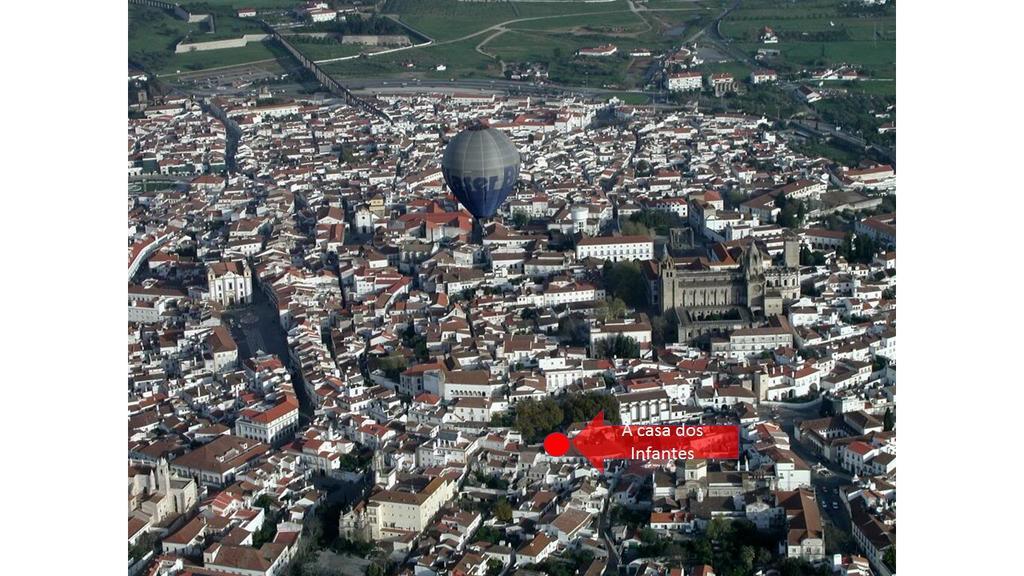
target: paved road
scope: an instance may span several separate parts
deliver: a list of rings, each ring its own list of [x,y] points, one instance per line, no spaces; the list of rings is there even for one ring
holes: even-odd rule
[[[783,422],[783,429],[790,435],[792,451],[813,468],[820,464],[828,470],[825,474],[812,471],[812,483],[824,521],[847,533],[850,529],[850,520],[841,501],[837,489],[852,484],[852,477],[836,465],[825,461],[809,450],[801,443],[793,438],[794,419],[816,418],[818,414],[808,415],[798,418],[793,414]]]

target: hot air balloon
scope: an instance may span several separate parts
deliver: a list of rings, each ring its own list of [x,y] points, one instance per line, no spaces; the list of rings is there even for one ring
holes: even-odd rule
[[[442,171],[447,185],[461,204],[478,220],[492,217],[514,187],[520,168],[520,154],[509,138],[499,131],[478,123],[457,134],[447,145],[442,162]]]

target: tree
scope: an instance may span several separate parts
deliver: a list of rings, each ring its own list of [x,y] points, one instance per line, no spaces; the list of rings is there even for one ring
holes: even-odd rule
[[[706,538],[702,538],[693,541],[687,555],[688,560],[694,564],[711,564],[713,561],[713,551],[710,541]]]
[[[556,430],[563,420],[562,410],[556,401],[551,398],[545,398],[541,400],[526,399],[516,405],[516,414],[514,428],[522,434],[526,442],[531,443],[539,442],[547,434]]]
[[[744,574],[751,574],[756,555],[755,549],[750,545],[743,545],[740,550],[739,560],[741,572]]]
[[[660,235],[668,235],[671,227],[675,226],[681,223],[678,216],[674,213],[670,212],[654,210],[642,210],[631,215],[629,221],[641,224],[648,229],[654,230]]]
[[[273,540],[277,533],[277,522],[268,515],[265,519],[261,527],[253,536],[253,547],[260,548],[265,543],[273,541]]]
[[[713,541],[717,541],[725,539],[731,536],[732,532],[731,522],[720,517],[714,517],[708,525],[706,532],[708,538]]]
[[[896,571],[896,549],[895,544],[887,549],[886,550],[883,555],[883,561],[892,571]]]
[[[598,303],[595,308],[595,313],[596,317],[601,318],[604,322],[608,322],[614,319],[621,319],[625,317],[627,310],[626,303],[620,298],[607,299]]]
[[[883,417],[883,427],[884,431],[893,431],[895,428],[895,415],[890,408],[887,407]]]
[[[504,568],[504,564],[499,560],[495,558],[490,558],[487,563],[487,567],[486,576],[497,576],[501,573]]]
[[[257,507],[263,508],[266,514],[269,514],[274,504],[273,498],[268,494],[262,494],[255,500],[254,505]]]
[[[135,544],[129,547],[128,553],[129,557],[133,562],[137,561],[147,554],[148,552],[153,551],[157,538],[155,534],[146,532],[137,539]]]
[[[512,508],[508,501],[503,497],[496,502],[494,509],[494,517],[500,521],[508,523],[512,521]]]
[[[407,367],[405,358],[399,355],[391,355],[379,359],[377,363],[378,367],[383,371],[388,378],[393,380],[398,378],[399,376]]]
[[[674,309],[671,309],[663,314],[651,317],[652,335],[652,340],[655,346],[662,346],[666,344],[678,341],[678,320]]]
[[[599,412],[603,411],[605,421],[612,424],[620,424],[619,407],[619,400],[610,394],[592,393],[579,394],[575,392],[563,397],[561,406],[564,416],[563,425],[568,426],[574,423],[583,423],[591,421]]]
[[[780,214],[776,217],[776,224],[782,227],[789,228],[796,228],[800,227],[806,214],[806,208],[802,200],[789,200],[786,195],[782,194],[775,199],[774,205],[781,210]]]
[[[873,239],[863,235],[858,235],[851,241],[849,236],[844,242],[839,251],[849,262],[866,264],[872,261],[879,248]]]
[[[650,230],[644,224],[632,221],[627,221],[621,224],[621,232],[625,235],[650,236]]]
[[[826,258],[823,253],[816,251],[812,251],[806,246],[802,245],[800,249],[800,264],[804,266],[823,266],[826,262]]]
[[[575,346],[583,346],[589,341],[589,324],[572,316],[567,316],[559,320],[558,331],[558,335],[561,340]]]
[[[599,340],[595,346],[594,355],[598,357],[611,359],[616,358],[639,358],[640,354],[640,346],[634,338],[621,334],[616,334],[615,336]]]
[[[522,228],[528,224],[530,219],[527,213],[523,211],[516,211],[513,215],[513,223],[514,227],[518,228]]]
[[[637,262],[620,262],[616,263],[606,262],[603,271],[603,278],[607,296],[619,298],[631,307],[640,308],[647,306],[647,282]]]
[[[483,541],[495,544],[501,541],[501,532],[492,526],[482,526],[476,533],[474,537],[475,541]]]
[[[736,210],[742,202],[746,200],[746,194],[740,189],[734,188],[727,191],[725,194],[724,200],[730,209]]]

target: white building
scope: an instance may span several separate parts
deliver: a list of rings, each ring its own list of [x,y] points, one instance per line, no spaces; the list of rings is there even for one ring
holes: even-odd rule
[[[777,81],[778,77],[776,72],[772,70],[762,69],[751,71],[751,83],[755,85],[769,83]]]
[[[645,390],[618,395],[616,397],[620,405],[620,417],[622,425],[665,423],[682,421],[684,417],[682,406],[673,400],[663,388]]]
[[[242,437],[260,441],[269,444],[291,437],[298,428],[299,416],[299,405],[289,397],[283,402],[265,411],[259,411],[248,409],[242,411],[235,423],[235,434]]]
[[[592,356],[596,352],[598,343],[604,340],[621,336],[632,338],[639,345],[641,358],[649,358],[652,339],[652,329],[646,315],[641,314],[636,318],[627,318],[622,322],[608,323],[598,326],[593,326],[590,331],[590,348]]]
[[[621,236],[619,237],[595,237],[585,238],[579,241],[576,248],[576,257],[581,260],[590,257],[603,260],[611,260],[615,262],[622,260],[648,260],[653,259],[654,245],[653,240],[646,236]]]
[[[244,261],[224,261],[214,263],[208,266],[207,272],[209,299],[219,303],[224,306],[229,306],[239,304],[248,304],[252,302],[253,292],[252,273],[250,268]]]
[[[391,490],[385,490],[371,496],[366,511],[372,539],[377,540],[394,536],[405,536],[411,533],[417,534],[423,530],[439,509],[455,495],[457,482],[448,476],[439,476],[431,480],[419,493]]]
[[[760,354],[766,351],[771,351],[781,347],[793,347],[793,337],[791,332],[788,328],[780,327],[740,328],[730,333],[728,340],[722,339],[716,339],[712,341],[712,354],[719,354],[735,359],[741,359]]]
[[[685,91],[700,90],[702,87],[702,73],[694,71],[673,73],[666,76],[666,88],[671,91]]]

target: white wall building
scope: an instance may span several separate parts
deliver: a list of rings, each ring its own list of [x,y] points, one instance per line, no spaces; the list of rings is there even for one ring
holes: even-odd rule
[[[702,87],[702,73],[694,71],[687,71],[685,72],[673,73],[666,76],[666,88],[671,91],[685,91],[700,90]]]
[[[615,262],[623,260],[648,260],[653,259],[654,249],[654,244],[652,239],[646,236],[622,236],[618,237],[595,237],[585,238],[579,241],[576,248],[576,259],[584,259],[590,257],[603,260],[611,260]]]
[[[250,267],[243,261],[227,261],[214,263],[208,266],[207,272],[209,299],[219,303],[224,306],[229,306],[239,304],[248,304],[252,302],[253,292],[252,273]]]

